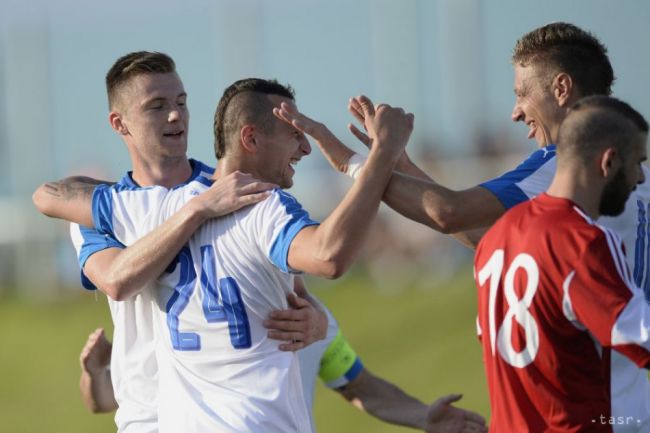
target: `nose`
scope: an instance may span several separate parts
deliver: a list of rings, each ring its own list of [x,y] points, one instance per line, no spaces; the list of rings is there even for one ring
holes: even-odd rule
[[[511,114],[511,118],[513,122],[523,121],[524,119],[524,113],[518,103],[515,103],[513,110]]]
[[[168,115],[168,122],[173,122],[181,120],[183,120],[187,112],[185,108],[185,106],[177,105],[173,105]]]
[[[305,156],[310,154],[312,149],[310,144],[307,138],[303,135],[302,136],[300,140],[300,150]]]

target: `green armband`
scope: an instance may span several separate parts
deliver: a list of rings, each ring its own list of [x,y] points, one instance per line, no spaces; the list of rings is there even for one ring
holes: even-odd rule
[[[340,329],[337,334],[330,344],[321,358],[319,376],[329,388],[338,388],[345,385],[357,377],[359,373],[363,370],[363,365],[355,352],[344,338]]]

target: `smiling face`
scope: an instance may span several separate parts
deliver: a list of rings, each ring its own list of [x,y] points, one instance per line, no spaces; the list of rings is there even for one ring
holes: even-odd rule
[[[269,113],[267,130],[261,130],[257,136],[259,149],[257,159],[259,166],[257,171],[261,179],[278,184],[282,188],[289,188],[293,185],[294,167],[302,157],[311,153],[311,146],[303,133]],[[294,101],[288,98],[276,95],[267,96],[274,106],[279,106],[283,102],[295,106]]]
[[[115,108],[111,113],[111,123],[115,129],[123,135],[125,140],[132,150],[144,160],[186,157],[189,116],[186,104],[186,94],[182,83],[176,72],[166,73],[140,74],[130,79],[120,90],[120,96]]]
[[[512,120],[516,122],[522,121],[529,127],[528,139],[535,139],[540,147],[556,143],[559,127],[566,113],[565,109],[560,106],[553,93],[550,79],[535,65],[524,66],[517,64],[514,68],[514,90],[516,99],[512,114]]]

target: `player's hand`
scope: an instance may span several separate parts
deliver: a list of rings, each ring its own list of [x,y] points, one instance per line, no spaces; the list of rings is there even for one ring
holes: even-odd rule
[[[359,102],[356,98],[350,98],[348,105],[348,110],[358,122],[362,125],[365,131],[365,119],[363,110]],[[366,133],[352,123],[347,125],[350,132],[363,144],[371,150],[372,142]],[[395,168],[398,171],[407,172],[409,167],[413,165],[413,164],[407,154],[406,149],[404,149],[397,162]]]
[[[364,127],[368,134],[367,136],[369,140],[368,145],[372,151],[376,146],[385,151],[392,157],[399,158],[407,143],[413,129],[414,121],[414,115],[411,113],[405,113],[403,109],[385,104],[381,104],[375,107],[370,99],[363,95],[353,98],[360,107],[364,123]]]
[[[316,341],[324,339],[327,333],[328,321],[325,313],[316,308],[307,300],[292,293],[287,296],[289,304],[292,308],[285,310],[276,310],[271,312],[268,319],[263,322],[264,327],[269,328],[268,337],[275,340],[291,341],[279,345],[279,349],[283,351],[295,351],[303,348]]]
[[[260,181],[249,174],[236,171],[215,181],[210,188],[193,199],[193,200],[206,218],[212,218],[226,215],[246,206],[254,204],[263,200],[269,196],[271,190],[278,187],[276,184]]]
[[[295,105],[284,102],[280,106],[273,109],[274,115],[281,120],[291,125],[303,133],[309,135],[316,141],[321,151],[333,167],[337,170],[343,172],[347,171],[347,165],[350,157],[355,153],[339,140],[325,125],[310,118],[298,111]]]
[[[435,401],[429,408],[427,416],[425,432],[430,433],[484,433],[488,431],[484,418],[473,412],[451,406],[451,404],[461,399],[463,395],[455,394],[450,394]]]
[[[80,363],[82,370],[94,375],[104,371],[108,366],[110,364],[112,344],[106,339],[103,328],[99,328],[90,334],[80,354]]]

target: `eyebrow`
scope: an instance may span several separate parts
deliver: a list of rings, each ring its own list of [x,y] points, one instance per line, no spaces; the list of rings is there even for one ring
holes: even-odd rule
[[[167,98],[160,96],[158,97],[154,97],[145,101],[142,105],[144,106],[157,102],[164,102]],[[178,98],[187,97],[187,93],[185,92],[181,92],[183,93],[179,93],[176,97],[178,100]]]

